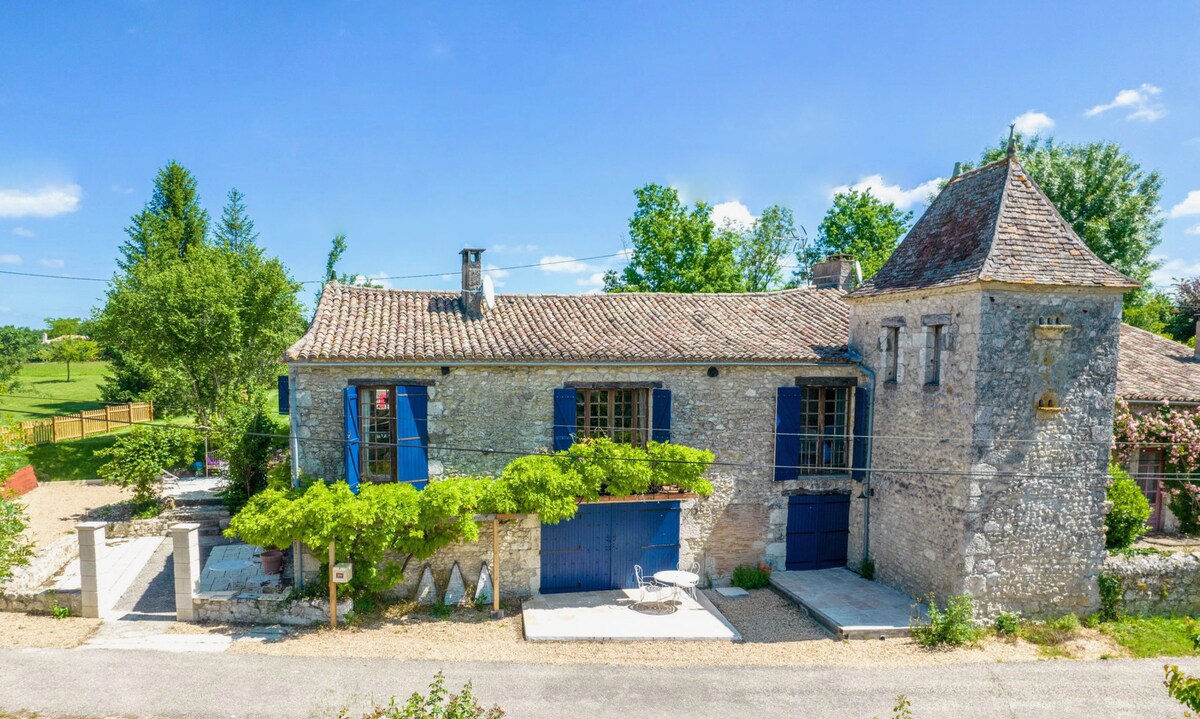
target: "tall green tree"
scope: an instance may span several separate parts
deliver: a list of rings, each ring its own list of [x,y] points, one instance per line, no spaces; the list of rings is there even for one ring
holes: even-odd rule
[[[0,326],[0,394],[10,391],[18,385],[17,377],[24,363],[33,357],[40,347],[41,336],[38,331],[23,327],[9,326]]]
[[[159,174],[153,199],[130,227],[130,240],[121,251],[127,261],[114,279],[96,323],[98,337],[117,353],[129,381],[181,382],[189,407],[204,424],[224,401],[245,397],[268,384],[276,373],[278,357],[303,329],[303,315],[297,296],[300,285],[293,281],[279,259],[267,258],[259,246],[241,194],[233,191],[211,242],[203,235],[177,243],[185,223],[171,218],[208,218],[198,204],[195,179],[173,161]],[[167,219],[142,220],[157,217],[167,197],[183,197],[185,206],[168,203]],[[144,254],[126,252],[131,247],[149,248]],[[179,251],[161,251],[169,246]]]
[[[674,188],[650,183],[634,191],[638,206],[629,222],[629,236],[634,250],[627,265],[621,272],[609,271],[604,278],[605,292],[678,292],[683,293],[740,291],[744,286],[742,269],[738,262],[736,235],[717,231],[711,218],[711,205],[699,201],[690,208],[683,203]]]
[[[210,215],[200,205],[196,179],[188,170],[172,159],[158,172],[152,197],[143,210],[134,216],[125,231],[129,238],[122,244],[117,262],[121,270],[127,272],[135,266],[144,262],[167,262],[181,258],[191,249],[206,243]]]
[[[1171,311],[1165,320],[1165,333],[1177,341],[1186,343],[1196,337],[1196,323],[1200,316],[1200,276],[1190,278],[1178,278],[1170,299],[1172,306]]]
[[[81,318],[68,317],[64,318],[52,318],[45,318],[47,336],[52,338],[70,335],[82,335],[86,334],[85,325],[85,321]]]
[[[94,360],[100,355],[100,349],[97,343],[91,340],[71,337],[47,344],[43,351],[43,357],[48,361],[66,363],[66,381],[71,382],[71,363]]]
[[[892,203],[879,200],[869,190],[857,191],[852,189],[835,195],[830,208],[819,225],[816,243],[797,254],[798,266],[794,276],[796,281],[806,281],[812,264],[831,254],[844,253],[852,255],[861,265],[865,280],[879,270],[891,255],[910,226],[913,216],[912,212],[900,210]]]
[[[783,261],[791,255],[796,242],[795,222],[791,210],[778,204],[765,209],[749,229],[735,234],[736,256],[742,274],[744,290],[751,292],[760,292],[775,289],[781,285],[784,272]]]

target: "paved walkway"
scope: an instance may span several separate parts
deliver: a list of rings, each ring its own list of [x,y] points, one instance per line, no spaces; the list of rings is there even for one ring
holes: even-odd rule
[[[522,606],[525,637],[528,641],[641,640],[703,640],[738,641],[742,636],[702,593],[697,593],[697,601],[684,593],[670,604],[648,605],[635,609],[631,606],[638,596],[637,589],[539,595],[525,601]]]
[[[100,611],[102,619],[114,619],[118,617],[115,607],[133,584],[149,560],[166,540],[162,536],[149,538],[109,539],[99,561],[97,571],[100,583],[101,602]],[[57,591],[81,591],[80,563],[77,557],[66,565],[60,574],[52,580]]]
[[[812,571],[772,571],[771,583],[775,588],[805,608],[813,618],[844,639],[865,639],[908,636],[914,613],[920,611],[924,617],[922,606],[902,593],[877,582],[866,580],[844,567]]]
[[[604,649],[599,646],[595,665],[436,662],[226,654],[0,649],[0,713],[30,711],[48,715],[227,719],[335,717],[342,708],[359,717],[372,699],[383,703],[426,687],[436,671],[445,669],[448,689],[456,690],[469,680],[482,704],[499,703],[511,718],[529,719],[575,717],[626,719],[630,716],[708,718],[724,717],[854,719],[889,716],[896,695],[908,694],[918,719],[998,719],[1054,717],[1058,719],[1112,719],[1181,716],[1185,710],[1169,698],[1161,685],[1163,660],[1055,661],[1003,664],[988,663],[910,668],[680,667],[657,668],[602,665]],[[1188,673],[1200,674],[1200,659],[1188,658],[1178,662]]]
[[[211,553],[205,562],[201,573],[199,591],[204,593],[219,592],[238,592],[249,589],[258,591],[267,586],[279,589],[281,580],[281,574],[263,575],[261,561],[258,556],[261,550],[257,547],[244,544],[227,544],[212,548]]]

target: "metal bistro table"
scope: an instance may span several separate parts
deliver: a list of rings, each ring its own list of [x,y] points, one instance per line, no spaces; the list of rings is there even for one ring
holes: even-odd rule
[[[680,570],[664,570],[656,572],[653,576],[654,580],[660,583],[674,586],[675,598],[678,601],[680,588],[689,589],[698,585],[699,577],[696,573]]]

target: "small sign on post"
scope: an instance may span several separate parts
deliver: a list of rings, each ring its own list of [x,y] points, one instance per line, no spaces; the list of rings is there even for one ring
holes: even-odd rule
[[[353,565],[349,563],[338,563],[333,566],[333,571],[332,575],[334,584],[344,584],[350,582],[353,576]]]

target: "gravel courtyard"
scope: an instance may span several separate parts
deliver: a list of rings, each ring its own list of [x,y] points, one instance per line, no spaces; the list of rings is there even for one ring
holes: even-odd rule
[[[18,500],[25,505],[31,523],[26,531],[36,546],[43,546],[68,533],[73,533],[75,525],[88,510],[128,499],[130,495],[126,489],[109,485],[90,484],[80,481],[45,482]]]

